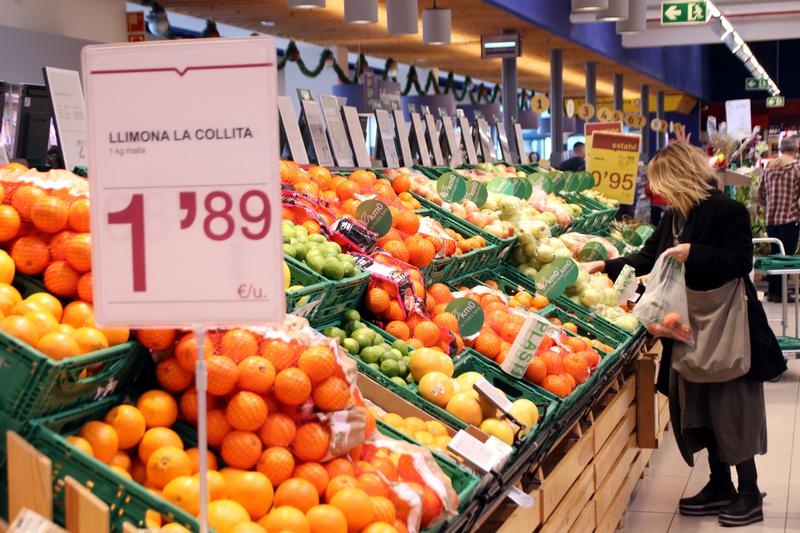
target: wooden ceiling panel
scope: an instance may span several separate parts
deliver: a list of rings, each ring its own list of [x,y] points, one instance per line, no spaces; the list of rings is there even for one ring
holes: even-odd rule
[[[652,91],[663,90],[669,93],[677,93],[671,87],[629,69],[478,0],[458,0],[438,1],[437,7],[452,8],[452,44],[447,46],[422,45],[421,9],[428,4],[420,2],[420,34],[389,37],[386,28],[385,0],[379,2],[379,23],[367,25],[347,25],[343,22],[344,0],[326,0],[326,9],[306,10],[288,9],[287,0],[159,0],[166,8],[186,14],[263,32],[261,21],[270,21],[269,33],[282,37],[327,46],[339,45],[380,58],[392,57],[399,62],[425,67],[437,67],[441,70],[493,82],[500,82],[501,64],[499,60],[481,60],[480,55],[480,34],[500,33],[509,27],[521,32],[523,41],[523,55],[518,61],[518,75],[520,88],[545,92],[549,91],[549,58],[551,49],[560,48],[564,51],[564,88],[566,96],[584,96],[584,62],[595,61],[598,65],[598,95],[610,95],[612,73],[623,73],[626,98],[638,96],[640,84],[648,83]]]

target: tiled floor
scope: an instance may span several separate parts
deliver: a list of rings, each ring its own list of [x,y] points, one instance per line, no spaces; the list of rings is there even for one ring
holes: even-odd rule
[[[769,438],[769,453],[757,458],[760,489],[767,494],[764,503],[765,522],[732,530],[751,533],[800,532],[800,360],[792,360],[789,365],[789,370],[779,382],[765,384]],[[723,531],[715,517],[684,517],[676,513],[679,498],[697,493],[708,480],[708,466],[703,453],[697,455],[694,468],[687,466],[680,455],[671,434],[667,434],[663,447],[655,452],[645,476],[638,484],[623,522],[625,533],[702,533]],[[768,304],[767,311],[770,316],[780,317],[780,305]],[[790,306],[790,335],[794,333],[793,306]]]

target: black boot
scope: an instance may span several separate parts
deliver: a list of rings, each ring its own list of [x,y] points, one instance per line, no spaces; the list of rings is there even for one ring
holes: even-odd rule
[[[680,514],[690,516],[699,516],[716,515],[724,508],[730,504],[735,500],[737,495],[736,490],[732,482],[729,478],[725,480],[719,480],[712,478],[698,494],[692,497],[686,498],[682,498],[679,502],[679,510]]]
[[[721,526],[730,527],[737,527],[763,521],[763,508],[762,504],[763,500],[762,495],[758,490],[754,491],[750,490],[740,490],[735,500],[721,510],[719,516],[719,522]]]

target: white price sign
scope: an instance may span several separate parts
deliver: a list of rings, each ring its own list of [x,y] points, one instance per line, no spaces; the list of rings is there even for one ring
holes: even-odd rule
[[[276,50],[271,38],[247,38],[241,39],[178,41],[138,44],[88,46],[83,51],[83,69],[87,99],[95,312],[98,324],[143,327],[208,327],[281,322],[285,308],[282,270],[276,69]]]
[[[51,67],[45,67],[44,71],[54,113],[56,129],[66,169],[87,166],[87,142],[85,108],[83,92],[78,71],[60,69]]]

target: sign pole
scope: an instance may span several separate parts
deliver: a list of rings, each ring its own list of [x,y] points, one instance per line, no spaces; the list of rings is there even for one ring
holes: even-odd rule
[[[207,479],[208,469],[207,413],[207,368],[204,353],[205,328],[196,328],[195,332],[198,354],[195,371],[195,385],[197,393],[198,419],[197,432],[198,430],[199,473],[198,471],[200,489],[199,508],[200,533],[208,533],[208,483]]]

